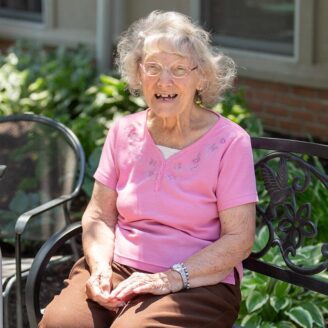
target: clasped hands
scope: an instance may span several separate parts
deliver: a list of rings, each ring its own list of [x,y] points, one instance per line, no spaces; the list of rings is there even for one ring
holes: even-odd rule
[[[98,269],[92,273],[86,284],[86,291],[88,298],[98,303],[102,306],[109,310],[116,311],[121,307],[125,306],[126,303],[136,295],[148,293],[156,295],[162,295],[181,290],[183,285],[180,277],[177,272],[170,270],[154,274],[137,272],[132,273],[130,277],[119,283],[116,288],[112,289],[112,269],[108,267]]]

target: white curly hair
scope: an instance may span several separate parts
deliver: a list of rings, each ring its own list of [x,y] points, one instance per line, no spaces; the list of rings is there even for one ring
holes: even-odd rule
[[[231,87],[236,73],[235,63],[231,58],[219,52],[210,43],[210,34],[200,26],[192,22],[189,17],[177,12],[169,12],[153,11],[147,17],[140,19],[133,23],[127,31],[123,33],[118,44],[117,49],[116,63],[122,78],[127,82],[129,89],[132,94],[141,94],[141,85],[138,72],[139,66],[145,54],[154,51],[162,51],[176,54],[190,58],[200,71],[204,80],[204,88],[196,93],[194,98],[199,98],[203,106],[210,107],[216,104],[227,89]]]

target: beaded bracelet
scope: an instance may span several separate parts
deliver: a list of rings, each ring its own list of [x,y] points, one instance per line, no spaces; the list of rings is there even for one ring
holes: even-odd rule
[[[171,269],[179,273],[182,279],[183,283],[183,288],[186,289],[190,289],[189,274],[187,268],[183,262],[180,263],[176,264],[174,264],[171,268]]]

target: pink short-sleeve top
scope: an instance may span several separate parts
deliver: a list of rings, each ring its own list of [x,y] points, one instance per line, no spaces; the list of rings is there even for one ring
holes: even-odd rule
[[[116,121],[108,133],[102,152],[99,164],[94,176],[96,180],[117,192],[118,221],[116,227],[115,238],[114,261],[142,270],[156,272],[166,270],[174,264],[182,261],[220,238],[220,224],[219,211],[244,204],[257,201],[257,195],[250,137],[240,126],[221,116],[214,126],[198,140],[166,159],[153,141],[146,124],[148,110],[123,117]],[[234,275],[232,271],[222,282],[235,284]],[[242,277],[242,268],[240,263],[236,267]]]

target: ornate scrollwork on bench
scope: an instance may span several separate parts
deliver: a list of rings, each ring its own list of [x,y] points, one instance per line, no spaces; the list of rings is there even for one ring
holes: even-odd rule
[[[328,176],[317,169],[302,158],[291,153],[279,152],[275,152],[269,154],[258,161],[255,167],[257,172],[262,179],[265,191],[268,195],[269,203],[258,205],[257,210],[259,227],[264,225],[268,228],[269,236],[267,243],[261,250],[252,254],[252,258],[260,258],[266,254],[272,247],[278,246],[285,263],[292,271],[305,275],[313,275],[319,273],[328,268],[328,244],[323,244],[321,251],[322,252],[323,262],[312,266],[304,266],[301,264],[296,264],[294,260],[298,249],[304,245],[306,239],[315,237],[317,234],[317,227],[312,216],[312,209],[311,204],[301,197],[309,188],[309,186],[317,180],[327,188],[328,186]]]

